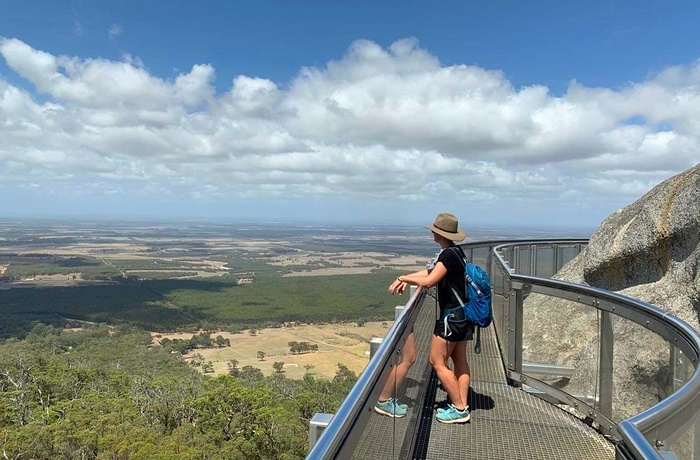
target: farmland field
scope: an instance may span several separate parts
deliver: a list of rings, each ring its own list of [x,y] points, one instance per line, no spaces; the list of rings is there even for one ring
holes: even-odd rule
[[[41,220],[18,222],[0,221],[0,339],[24,338],[39,322],[61,328],[78,327],[86,323],[103,323],[113,327],[150,331],[163,337],[178,333],[188,337],[200,330],[224,335],[236,346],[195,350],[212,363],[215,374],[225,372],[231,359],[269,371],[274,362],[284,362],[284,372],[293,377],[310,372],[332,376],[339,361],[358,371],[366,365],[369,336],[382,337],[393,318],[395,305],[406,301],[389,295],[385,289],[397,275],[420,269],[434,256],[436,247],[423,227],[324,225],[191,223],[147,223],[88,221],[67,223]],[[319,346],[316,352],[290,355],[287,344],[297,337]],[[492,239],[509,236],[507,230],[470,229],[471,239]],[[264,332],[254,337],[244,333],[252,328]],[[264,351],[269,358],[258,360],[256,351]]]
[[[228,374],[230,360],[237,360],[239,368],[248,365],[259,368],[266,376],[274,372],[272,365],[276,362],[283,362],[285,375],[290,378],[300,378],[307,373],[331,379],[336,372],[339,361],[358,375],[363,370],[369,360],[370,340],[374,337],[384,338],[392,322],[368,322],[360,326],[353,322],[329,324],[305,324],[258,330],[252,336],[247,329],[238,334],[223,332],[213,334],[230,340],[230,346],[219,348],[215,347],[189,351],[185,356],[185,360],[190,361],[198,354],[206,362],[212,362],[213,370],[210,375]],[[318,345],[318,351],[300,354],[292,354],[288,343],[293,341],[306,342]],[[167,338],[188,340],[192,334],[183,333],[173,334],[155,334],[151,334],[155,343]],[[262,360],[257,357],[260,350],[266,355]]]
[[[27,224],[0,222],[0,313],[4,320],[0,326],[0,338],[24,337],[38,322],[59,327],[78,327],[86,323],[104,323],[114,327],[148,330],[156,337],[190,337],[198,331],[206,330],[230,339],[231,347],[198,348],[184,354],[187,361],[195,355],[213,365],[213,375],[226,373],[233,358],[242,366],[251,365],[269,374],[275,362],[284,362],[284,373],[294,378],[310,373],[332,378],[340,362],[359,373],[367,363],[370,337],[383,337],[391,323],[398,299],[387,294],[386,287],[397,275],[423,267],[434,250],[422,229],[392,229],[357,227],[331,227],[317,228],[267,225],[256,228],[211,225],[90,223],[72,224],[38,221]],[[311,353],[290,354],[288,343],[294,341],[310,342],[319,348]],[[258,350],[267,354],[264,360],[257,359]],[[261,332],[253,337],[247,331],[253,328]]]

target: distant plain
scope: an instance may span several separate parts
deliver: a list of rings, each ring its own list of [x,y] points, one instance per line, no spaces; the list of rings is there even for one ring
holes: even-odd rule
[[[152,331],[153,336],[188,337],[202,331],[225,335],[232,342],[232,347],[194,350],[213,364],[214,374],[226,373],[231,359],[271,372],[274,361],[284,362],[284,371],[291,377],[301,377],[306,371],[332,377],[339,361],[359,373],[367,362],[370,337],[384,335],[393,319],[395,306],[407,300],[390,296],[385,289],[397,275],[423,268],[437,250],[428,231],[420,227],[352,226],[273,224],[171,223],[106,222],[102,221],[64,222],[35,220],[28,222],[0,221],[0,314],[3,318],[0,338],[23,337],[39,322],[60,327],[78,326],[85,321]],[[290,355],[287,343],[300,337],[319,346],[318,352]],[[509,229],[474,229],[469,232],[472,239],[497,239],[509,236]],[[246,332],[252,327],[262,332],[253,337]],[[264,351],[267,357],[260,361],[256,356],[257,351]]]

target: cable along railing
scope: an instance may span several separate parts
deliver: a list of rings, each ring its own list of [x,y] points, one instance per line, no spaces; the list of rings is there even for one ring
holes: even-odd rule
[[[700,334],[688,324],[653,305],[605,290],[550,278],[586,247],[587,240],[551,239],[546,240],[474,242],[462,245],[468,258],[488,271],[492,282],[495,328],[508,383],[559,406],[595,428],[615,444],[617,459],[700,459],[700,369],[697,364],[700,356]],[[398,363],[407,338],[419,317],[419,305],[427,291],[418,289],[411,297],[357,382],[308,455],[310,459],[361,458],[356,447],[369,432],[378,430],[368,425],[372,408],[392,367]],[[391,452],[376,452],[378,458],[404,458],[417,436],[418,417],[399,419],[380,418],[389,420],[381,435],[391,439]],[[412,378],[420,385],[426,383],[430,365],[419,360]],[[418,330],[418,339],[428,331]]]

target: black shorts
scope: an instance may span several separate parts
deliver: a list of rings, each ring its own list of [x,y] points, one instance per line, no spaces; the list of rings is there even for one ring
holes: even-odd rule
[[[448,323],[449,329],[447,336],[445,333],[445,325],[443,320],[437,320],[434,329],[434,335],[442,338],[450,342],[457,342],[461,341],[472,340],[475,329],[474,323],[467,321],[459,323]],[[450,330],[452,334],[449,334]]]

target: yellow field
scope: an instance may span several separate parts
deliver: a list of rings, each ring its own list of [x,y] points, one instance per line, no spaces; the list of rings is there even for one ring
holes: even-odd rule
[[[307,371],[305,365],[314,366],[309,372],[319,377],[332,378],[335,374],[338,363],[342,363],[357,374],[361,372],[369,361],[370,338],[375,337],[384,337],[391,326],[391,322],[369,322],[360,328],[354,323],[344,323],[321,325],[300,325],[258,330],[257,334],[253,336],[247,330],[240,334],[232,334],[224,332],[210,334],[214,338],[219,335],[231,341],[231,347],[192,350],[183,358],[189,361],[195,354],[202,354],[205,362],[211,361],[215,371],[213,375],[228,374],[228,363],[233,359],[239,360],[238,368],[248,365],[259,368],[266,376],[274,373],[273,362],[284,362],[285,375],[290,378],[302,378]],[[309,343],[318,345],[318,351],[310,353],[291,355],[288,344],[292,341]],[[193,334],[153,334],[154,341],[159,341],[164,338],[189,340]],[[258,351],[265,353],[265,359],[261,361],[257,357]]]

